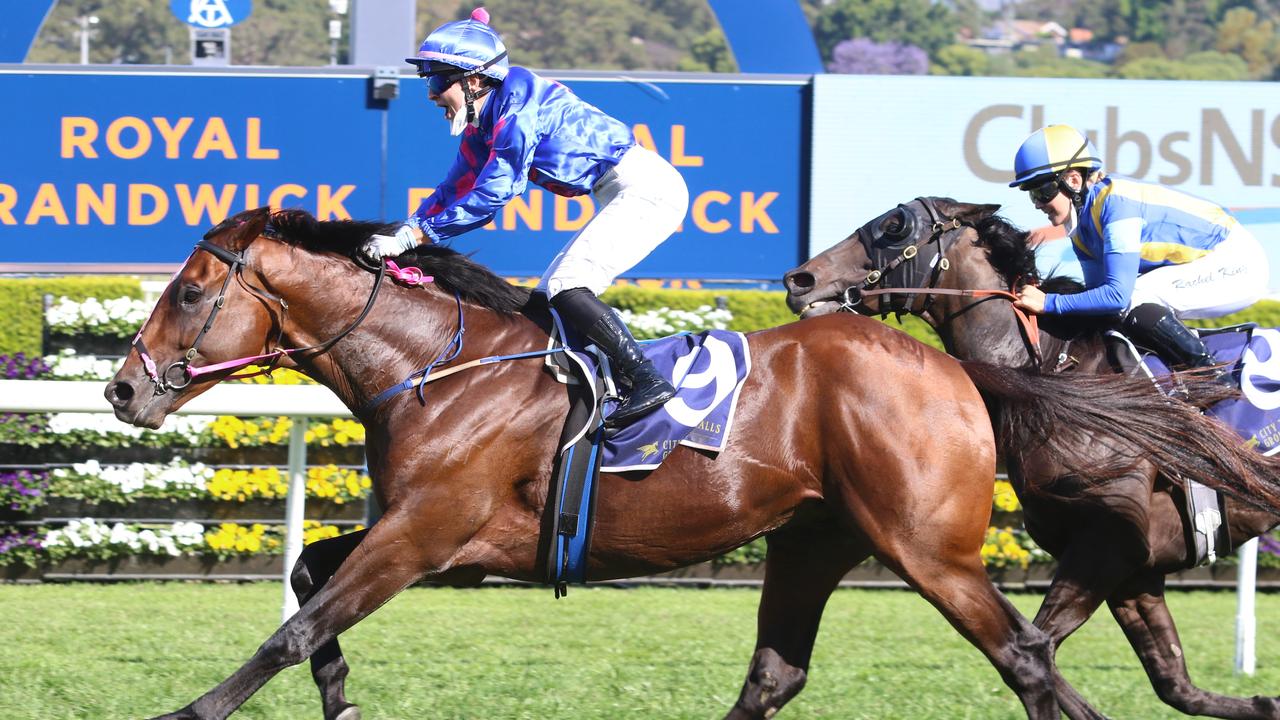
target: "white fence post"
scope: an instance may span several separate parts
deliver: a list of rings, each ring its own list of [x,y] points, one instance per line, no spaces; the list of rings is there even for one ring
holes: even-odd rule
[[[220,384],[178,409],[175,414],[195,414],[249,416],[288,416],[293,419],[288,452],[289,485],[286,509],[283,622],[297,610],[297,603],[289,583],[289,574],[302,549],[305,489],[307,475],[305,438],[310,417],[351,417],[349,410],[327,388],[317,385]],[[107,413],[114,411],[103,395],[103,381],[0,380],[0,412],[32,413],[37,412]]]
[[[292,417],[288,455],[288,471],[289,479],[286,506],[286,528],[283,576],[284,596],[282,624],[298,611],[299,604],[290,584],[290,574],[301,553],[303,545],[303,523],[305,515],[305,497],[307,474],[305,437],[309,421],[308,416]]]
[[[1235,672],[1252,676],[1255,672],[1255,645],[1256,629],[1255,600],[1258,539],[1255,537],[1241,545],[1238,553],[1237,602]]]

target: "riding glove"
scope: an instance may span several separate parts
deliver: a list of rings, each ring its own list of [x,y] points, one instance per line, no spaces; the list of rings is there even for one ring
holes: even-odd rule
[[[419,242],[411,226],[406,224],[401,226],[394,235],[373,235],[361,246],[360,251],[362,255],[375,262],[379,262],[384,258],[397,256],[417,246]]]

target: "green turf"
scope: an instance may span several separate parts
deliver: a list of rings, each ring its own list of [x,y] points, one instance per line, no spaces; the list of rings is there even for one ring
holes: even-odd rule
[[[411,589],[342,636],[352,671],[348,681],[349,698],[363,706],[366,718],[719,718],[735,701],[753,646],[757,590],[631,589],[574,589],[559,602],[546,589],[490,588],[479,590]],[[272,631],[279,614],[280,586],[261,585],[155,584],[0,586],[0,604],[7,616],[0,632],[0,718],[142,718],[181,707],[234,671]],[[780,718],[1020,718],[1022,709],[983,657],[963,640],[920,597],[901,591],[841,590],[830,600],[806,689],[781,712]],[[1259,596],[1259,672],[1254,678],[1232,676],[1234,593],[1177,593],[1170,598],[1194,677],[1210,690],[1247,695],[1280,692],[1280,595]],[[1157,701],[1122,636],[1105,610],[1065,645],[1058,658],[1064,673],[1101,710],[1114,718],[1181,718]],[[255,695],[236,718],[319,718],[318,699],[305,666],[286,670]],[[1039,602],[1038,595],[1013,595],[1017,607],[1030,615]]]

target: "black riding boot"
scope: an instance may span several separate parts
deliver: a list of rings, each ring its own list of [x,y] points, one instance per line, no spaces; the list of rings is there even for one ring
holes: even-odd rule
[[[675,388],[657,372],[652,362],[644,356],[631,334],[613,311],[586,288],[574,288],[559,293],[552,298],[551,303],[566,321],[602,350],[630,389],[622,403],[607,420],[612,427],[656,409],[675,395]]]
[[[1218,364],[1201,339],[1178,319],[1170,309],[1157,303],[1146,303],[1133,308],[1122,323],[1123,329],[1140,342],[1147,345],[1161,356],[1186,368],[1196,368],[1213,366]],[[1229,377],[1218,376],[1225,382],[1229,382]]]

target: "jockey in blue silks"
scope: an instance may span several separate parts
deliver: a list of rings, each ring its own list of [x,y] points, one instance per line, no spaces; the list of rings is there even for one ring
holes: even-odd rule
[[[1015,156],[1015,180],[1009,185],[1024,190],[1055,226],[1064,226],[1083,268],[1085,290],[1077,294],[1045,294],[1032,285],[1021,288],[1019,306],[1031,312],[1053,314],[1112,315],[1119,317],[1126,332],[1170,360],[1192,368],[1216,364],[1200,338],[1182,324],[1181,319],[1220,317],[1246,308],[1266,294],[1269,282],[1268,259],[1259,242],[1220,205],[1165,186],[1105,174],[1097,148],[1082,133],[1067,125],[1050,125],[1028,136]]]
[[[688,208],[688,188],[678,171],[659,155],[638,145],[629,127],[575,96],[568,88],[508,62],[506,48],[481,7],[469,19],[441,25],[424,40],[416,57],[406,58],[426,80],[429,99],[442,109],[454,136],[461,136],[459,154],[444,180],[392,236],[373,235],[361,251],[373,261],[405,252],[423,242],[436,243],[487,224],[506,203],[526,189],[528,180],[564,197],[592,193],[599,208],[591,220],[559,252],[537,285],[564,319],[606,354],[630,392],[609,419],[613,425],[655,409],[674,395],[674,388],[643,355],[633,337],[614,312],[597,298],[618,276],[638,263],[678,228]]]

